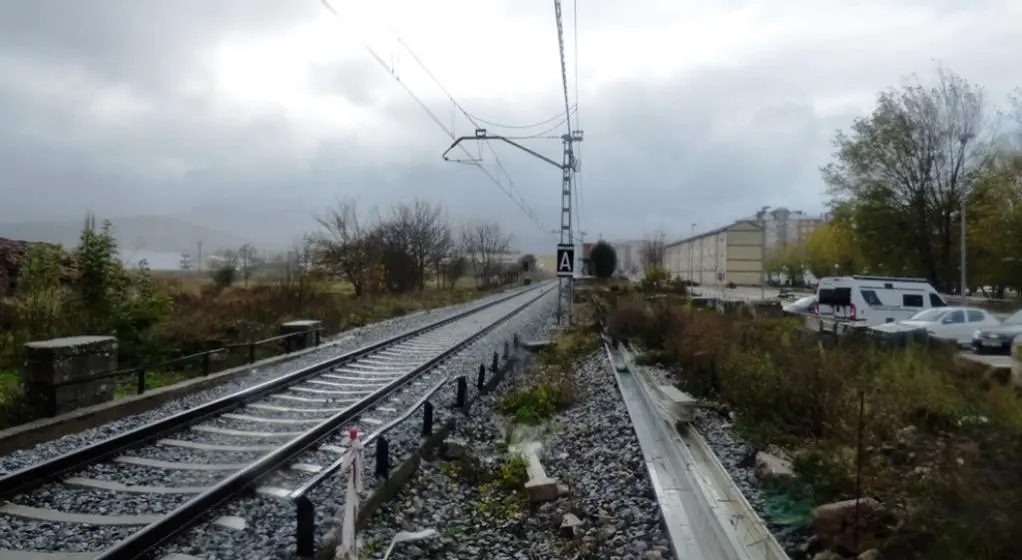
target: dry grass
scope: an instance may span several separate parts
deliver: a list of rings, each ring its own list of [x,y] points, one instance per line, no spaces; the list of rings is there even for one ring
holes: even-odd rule
[[[1022,524],[1022,407],[1014,389],[984,380],[976,368],[953,360],[950,353],[927,348],[881,349],[860,340],[833,346],[800,334],[790,320],[744,318],[691,309],[663,298],[652,301],[623,295],[609,305],[608,328],[616,335],[640,343],[676,373],[679,385],[697,395],[719,401],[738,414],[738,426],[744,435],[760,445],[775,443],[797,450],[796,469],[813,487],[818,503],[854,496],[861,395],[863,402],[863,493],[875,497],[897,512],[900,523],[886,545],[890,549],[916,549],[927,558],[1005,559],[1022,557],[1022,549],[1012,535]]]

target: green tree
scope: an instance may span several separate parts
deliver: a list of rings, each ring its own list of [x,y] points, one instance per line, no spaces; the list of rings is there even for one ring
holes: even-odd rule
[[[615,249],[608,243],[601,240],[596,243],[590,251],[589,257],[592,273],[599,278],[610,278],[615,272],[617,265],[617,258]]]
[[[1003,297],[1005,288],[1022,289],[1022,153],[1004,153],[990,160],[980,174],[970,195],[967,218],[968,222],[967,248],[969,260],[969,275],[975,285],[988,285],[994,287],[996,297]]]
[[[948,71],[939,68],[935,85],[925,86],[918,82],[882,92],[871,115],[855,121],[848,133],[840,132],[835,139],[835,161],[821,170],[835,205],[845,211],[854,227],[858,243],[871,271],[894,271],[927,277],[937,288],[944,289],[956,284],[958,234],[961,217],[961,202],[967,195],[983,156],[983,147],[976,139],[983,131],[986,114],[981,88]]]
[[[62,271],[63,252],[61,246],[42,243],[35,243],[28,246],[23,257],[17,279],[17,288],[13,302],[19,322],[24,326],[27,335],[32,338],[41,338],[55,335],[61,327],[63,296],[60,283]]]
[[[536,256],[530,253],[522,256],[519,260],[520,267],[523,272],[531,272],[535,271],[537,261]]]
[[[118,306],[117,300],[124,287],[123,266],[119,259],[117,242],[114,236],[111,221],[105,220],[97,230],[94,215],[90,213],[86,218],[79,243],[74,252],[75,267],[77,273],[72,284],[75,293],[76,305],[81,311],[78,321],[80,329],[91,334],[106,334],[111,330],[113,318]]]

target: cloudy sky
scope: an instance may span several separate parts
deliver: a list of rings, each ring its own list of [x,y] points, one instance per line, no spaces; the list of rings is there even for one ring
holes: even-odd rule
[[[555,242],[549,231],[558,226],[559,170],[506,146],[493,146],[518,192],[543,226],[537,225],[476,167],[441,161],[450,133],[472,134],[473,125],[455,110],[444,88],[471,114],[496,124],[523,125],[544,121],[563,110],[554,11],[550,0],[422,0],[332,1],[340,15],[336,18],[317,0],[9,0],[0,5],[0,222],[77,218],[89,207],[105,216],[162,213],[203,221],[261,241],[290,238],[313,227],[309,214],[350,193],[366,208],[421,196],[443,202],[454,216],[500,219],[526,250],[543,251]],[[584,225],[589,237],[637,237],[657,227],[676,235],[722,225],[766,205],[820,211],[823,204],[818,167],[830,157],[832,132],[869,110],[875,93],[913,72],[932,78],[936,61],[986,87],[990,100],[999,103],[1022,79],[1022,1],[1016,0],[783,0],[578,0],[578,100],[584,136],[581,181]],[[573,1],[564,1],[571,100],[576,97]],[[561,142],[540,137],[522,143],[557,160]],[[482,147],[483,166],[510,188],[488,147]],[[509,129],[486,125],[490,132],[527,137],[550,128]],[[439,120],[439,125],[401,86],[403,82]],[[442,85],[442,89],[415,60],[416,55]]]

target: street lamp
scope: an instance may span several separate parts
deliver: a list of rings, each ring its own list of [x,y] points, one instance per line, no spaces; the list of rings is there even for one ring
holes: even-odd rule
[[[691,232],[689,242],[688,244],[689,248],[689,278],[690,286],[694,281],[694,253],[695,235],[696,225],[694,222],[691,226]]]
[[[960,279],[961,303],[964,307],[967,303],[967,252],[966,229],[967,193],[964,187],[962,189],[960,205],[961,222],[960,227]],[[961,171],[964,167],[965,149],[967,142],[975,136],[973,133],[963,133],[959,138],[960,143],[959,166],[959,180],[961,180]]]

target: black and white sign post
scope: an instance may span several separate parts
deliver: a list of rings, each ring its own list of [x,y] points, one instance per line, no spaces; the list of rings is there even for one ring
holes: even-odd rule
[[[556,257],[557,267],[556,271],[558,277],[572,278],[574,274],[574,265],[575,261],[574,254],[574,246],[569,244],[558,244],[557,248]]]

